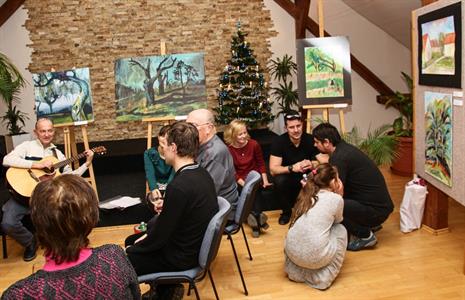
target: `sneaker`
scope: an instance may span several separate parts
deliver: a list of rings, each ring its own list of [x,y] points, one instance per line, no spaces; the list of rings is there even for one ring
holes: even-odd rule
[[[373,232],[370,232],[370,236],[367,238],[356,238],[349,243],[347,247],[347,250],[352,251],[358,251],[367,248],[375,246],[377,243],[377,239]]]
[[[254,238],[258,238],[260,235],[260,229],[257,227],[252,227],[252,235]]]
[[[252,213],[250,214],[249,214],[247,219],[247,223],[251,228],[255,228],[258,227],[257,219]]]
[[[378,231],[382,229],[383,227],[381,224],[373,227],[371,227],[371,229],[373,233]]]
[[[289,223],[290,219],[290,214],[284,213],[283,212],[280,216],[278,221],[280,225],[285,225]]]
[[[269,224],[267,222],[268,218],[266,214],[262,213],[261,213],[259,217],[259,219],[260,227],[265,230],[267,230],[269,228]]]
[[[35,240],[33,240],[31,244],[32,245],[27,246],[25,249],[23,256],[23,260],[27,262],[32,260],[36,258],[37,254],[36,252],[37,248]]]

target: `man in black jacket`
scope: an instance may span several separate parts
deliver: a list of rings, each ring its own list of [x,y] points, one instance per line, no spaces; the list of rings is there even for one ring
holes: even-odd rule
[[[353,251],[357,251],[365,248],[374,246],[377,242],[373,228],[380,228],[382,223],[385,221],[393,210],[393,204],[391,199],[383,176],[375,163],[356,147],[343,141],[337,129],[332,125],[328,123],[322,123],[313,129],[313,136],[315,141],[315,145],[321,153],[329,154],[329,163],[337,167],[339,175],[344,187],[343,195],[344,199],[343,224],[349,233],[355,237],[349,243],[347,249]]]
[[[172,181],[168,184],[165,195],[165,199],[156,199],[154,206],[157,213],[156,220],[148,223],[153,225],[148,227],[147,232],[130,236],[126,240],[126,252],[138,275],[158,272],[186,270],[198,266],[198,258],[201,245],[208,224],[219,208],[214,184],[212,178],[207,171],[194,162],[199,146],[198,131],[194,125],[184,122],[177,122],[172,125],[168,132],[166,141],[161,141],[160,146],[163,150],[166,162],[172,166],[176,173]]]

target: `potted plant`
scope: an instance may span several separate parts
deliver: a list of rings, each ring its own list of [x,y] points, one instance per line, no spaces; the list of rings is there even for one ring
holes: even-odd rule
[[[392,125],[392,133],[398,140],[398,157],[391,165],[391,171],[396,174],[406,176],[411,176],[413,172],[413,101],[412,96],[413,82],[411,78],[408,74],[401,72],[402,77],[408,88],[409,92],[407,93],[402,93],[397,91],[392,95],[379,97],[380,102],[384,104],[386,108],[393,107],[399,111],[400,115],[399,117],[395,119]]]
[[[281,114],[285,114],[289,111],[298,107],[299,103],[297,89],[293,89],[293,84],[291,78],[297,71],[297,66],[292,57],[286,54],[281,58],[271,59],[269,66],[269,70],[271,75],[274,79],[278,81],[279,85],[280,86],[272,88],[272,95],[276,97],[279,108],[278,116]]]
[[[397,149],[398,139],[393,135],[388,134],[392,127],[390,124],[385,124],[374,130],[369,129],[366,137],[361,137],[358,127],[354,126],[351,131],[345,133],[341,136],[346,142],[355,146],[363,152],[379,166],[392,164],[398,156]]]
[[[6,55],[0,53],[0,98],[2,98],[6,105],[7,109],[6,113],[1,118],[2,122],[6,124],[9,134],[5,137],[5,142],[7,146],[7,152],[14,147],[14,143],[12,142],[13,136],[24,134],[23,130],[23,126],[25,126],[25,121],[28,119],[27,114],[19,110],[16,105],[18,101],[18,95],[21,89],[25,86],[26,82],[19,71]]]

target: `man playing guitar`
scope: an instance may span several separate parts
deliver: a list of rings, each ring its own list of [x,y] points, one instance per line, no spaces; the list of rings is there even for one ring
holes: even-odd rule
[[[52,168],[53,163],[50,161],[41,161],[44,157],[54,156],[60,161],[65,159],[63,153],[52,143],[54,136],[54,129],[52,121],[47,118],[40,118],[36,121],[34,132],[37,138],[35,140],[23,142],[3,158],[3,165],[6,167],[12,167],[28,169],[39,169]],[[3,231],[22,245],[25,249],[23,259],[27,261],[33,260],[36,256],[36,245],[33,235],[21,222],[24,216],[30,213],[29,207],[21,204],[11,197],[2,207],[3,213],[1,224]],[[81,176],[87,169],[93,159],[94,153],[91,149],[85,152],[86,158],[86,162],[77,169],[73,171],[69,165],[65,166],[62,173],[73,174]]]

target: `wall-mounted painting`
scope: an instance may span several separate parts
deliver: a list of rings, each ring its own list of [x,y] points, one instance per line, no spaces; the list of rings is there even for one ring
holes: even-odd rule
[[[140,120],[144,118],[187,115],[192,110],[207,107],[207,98],[205,82],[204,53],[188,53],[186,54],[174,54],[158,56],[139,57],[120,59],[115,62],[115,84],[117,121],[125,121]]]
[[[448,186],[452,186],[452,181],[451,177],[452,171],[452,95],[426,91],[424,96],[425,104],[425,172],[429,174]]]
[[[352,104],[351,93],[351,82],[350,51],[349,41],[347,37],[331,37],[302,39],[297,41],[298,86],[299,94],[299,100],[303,106],[307,105],[338,104],[343,103],[348,104]]]
[[[47,117],[53,120],[55,125],[62,124],[94,120],[89,68],[80,68],[55,72],[45,72],[32,75],[34,84],[35,104],[35,109],[37,117]]]
[[[418,51],[419,85],[437,86],[457,88],[461,88],[461,30],[461,2],[456,3],[425,14],[418,17]]]

